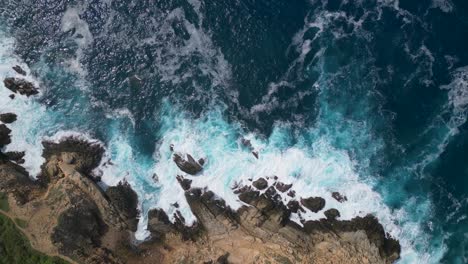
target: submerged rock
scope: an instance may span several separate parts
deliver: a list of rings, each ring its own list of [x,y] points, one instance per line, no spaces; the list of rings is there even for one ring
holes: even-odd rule
[[[332,197],[336,200],[341,203],[347,201],[347,197],[343,195],[338,192],[333,192],[332,195]]]
[[[186,154],[187,160],[183,159],[179,154],[173,154],[173,159],[176,164],[179,168],[181,170],[188,174],[195,175],[200,172],[203,168],[190,154]]]
[[[301,199],[301,204],[308,209],[315,213],[319,212],[321,210],[325,207],[325,201],[323,198],[319,197],[308,197],[310,198],[305,198]]]
[[[15,93],[19,93],[19,94],[28,96],[35,95],[39,93],[39,90],[35,87],[33,83],[30,82],[23,79],[15,78],[12,77],[4,79],[4,83],[5,87]]]
[[[23,70],[21,66],[17,65],[11,68],[13,69],[13,70],[17,72],[17,73],[25,76],[27,74],[26,71]]]
[[[268,183],[265,179],[261,177],[261,178],[258,179],[251,184],[256,188],[260,190],[263,190],[267,188],[268,187]]]
[[[4,114],[0,114],[0,121],[6,124],[12,123],[16,121],[17,119],[17,115],[13,113],[6,113]]]

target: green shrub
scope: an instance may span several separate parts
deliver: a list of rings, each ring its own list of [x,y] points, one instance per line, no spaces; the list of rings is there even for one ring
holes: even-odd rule
[[[0,193],[0,210],[2,210],[6,212],[10,211],[9,210],[8,198],[6,194],[1,192]]]
[[[0,264],[65,264],[68,262],[56,257],[50,257],[33,249],[24,235],[19,231],[11,220],[3,214],[0,214]],[[14,221],[20,220],[18,218]]]

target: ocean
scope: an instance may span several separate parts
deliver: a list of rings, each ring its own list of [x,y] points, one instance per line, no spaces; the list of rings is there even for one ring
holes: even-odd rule
[[[149,236],[146,226],[148,209],[162,207],[170,216],[179,209],[189,225],[195,221],[175,176],[182,174],[172,160],[171,144],[175,151],[205,159],[204,170],[197,176],[188,176],[195,186],[210,189],[234,209],[243,205],[232,192],[232,187],[260,177],[276,177],[290,184],[300,197],[321,196],[326,200],[326,208],[338,208],[342,220],[374,213],[390,235],[398,239],[402,246],[401,263],[468,263],[468,0],[311,0],[307,1],[253,0],[219,1],[177,0],[4,0],[0,3],[0,78],[19,76],[11,67],[18,64],[29,73],[26,78],[41,87],[39,96],[9,98],[10,92],[0,83],[0,112],[15,112],[19,120],[12,124],[12,142],[5,150],[26,151],[25,166],[33,178],[39,174],[42,161],[42,140],[58,141],[66,136],[75,136],[101,144],[107,149],[102,164],[94,173],[102,177],[101,187],[114,185],[123,180],[128,181],[139,196],[140,220],[136,237],[141,240]],[[292,220],[325,218],[322,213],[292,214]],[[335,190],[347,196],[348,201],[340,204],[330,196]],[[258,160],[241,142],[247,138],[259,155]]]

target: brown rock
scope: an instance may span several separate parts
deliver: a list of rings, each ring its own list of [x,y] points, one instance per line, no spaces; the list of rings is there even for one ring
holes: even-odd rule
[[[190,189],[191,187],[192,180],[184,178],[183,176],[178,175],[176,178],[179,183],[184,190],[186,191]]]

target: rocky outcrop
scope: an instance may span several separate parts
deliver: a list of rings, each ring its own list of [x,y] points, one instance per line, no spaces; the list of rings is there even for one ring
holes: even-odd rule
[[[291,214],[303,212],[307,209],[318,212],[325,207],[325,199],[318,197],[291,199],[286,205],[282,197],[287,192],[290,197],[296,196],[290,185],[278,182],[277,176],[273,178],[275,183],[268,185],[272,178],[259,178],[249,186],[236,186],[234,192],[245,205],[236,211],[227,206],[226,202],[207,189],[192,188],[189,180],[181,176],[176,177],[185,192],[186,201],[198,221],[189,225],[175,204],[170,216],[160,209],[151,210],[148,215],[148,228],[153,238],[140,244],[132,244],[132,233],[135,229],[138,199],[128,183],[123,182],[104,191],[89,177],[93,169],[100,163],[103,151],[102,146],[71,137],[58,142],[44,142],[43,156],[46,160],[42,168],[41,181],[32,181],[24,168],[10,160],[16,155],[18,159],[22,154],[0,155],[0,192],[7,194],[11,217],[28,220],[28,224],[24,229],[33,247],[48,254],[66,257],[78,263],[266,263],[392,263],[399,258],[400,244],[386,234],[383,227],[376,218],[370,215],[349,220],[340,220],[340,212],[335,209],[329,209],[324,212],[326,219],[301,222],[302,226],[290,220]],[[202,161],[196,161],[188,154],[186,160],[179,156],[179,168],[198,173],[203,165]]]
[[[38,88],[36,88],[34,84],[26,80],[17,78],[10,77],[4,79],[4,83],[5,87],[15,93],[18,93],[22,95],[30,96],[38,94],[39,92]]]
[[[367,263],[392,263],[399,258],[400,250],[399,243],[385,234],[383,228],[374,216],[359,217],[345,221],[337,220],[339,213],[337,209],[330,209],[325,212],[327,218],[316,221],[303,221],[304,228],[289,220],[290,212],[304,210],[298,202],[293,200],[286,207],[279,198],[274,188],[270,187],[262,194],[251,187],[245,186],[238,189],[239,199],[248,204],[237,211],[231,209],[211,191],[196,189],[191,189],[186,192],[186,198],[192,211],[198,220],[196,236],[190,236],[193,241],[190,245],[196,253],[192,252],[183,244],[166,256],[169,264],[183,259],[184,254],[190,254],[190,258],[200,260],[200,263],[216,263],[215,254],[229,253],[224,259],[230,263]],[[148,228],[155,236],[169,244],[179,232],[169,220],[166,214],[160,210],[154,210],[150,212]],[[320,197],[313,197],[317,199],[305,199],[307,204],[312,201],[322,204]],[[213,256],[208,260],[204,260],[202,256]],[[289,250],[279,250],[285,247]]]
[[[3,113],[5,114],[0,114],[0,122],[2,122],[6,124],[9,124],[15,122],[17,119],[17,115],[13,113]]]
[[[31,181],[27,172],[24,168],[16,164],[9,161],[0,159],[0,192],[6,193],[10,194],[16,203],[21,205],[26,203],[30,201],[34,197],[43,190],[40,185],[36,183]]]
[[[84,141],[74,137],[68,137],[57,143],[48,141],[43,142],[44,149],[43,153],[43,157],[47,160],[55,162],[58,161],[63,161],[69,164],[73,164],[75,169],[79,172],[90,176],[93,169],[97,167],[100,163],[105,149],[99,143]],[[55,174],[50,171],[57,171],[57,168],[50,168],[49,164],[45,163],[42,167],[43,174]]]
[[[202,159],[198,160],[200,161],[195,161],[195,160],[190,154],[186,154],[186,159],[184,159],[181,155],[177,153],[173,155],[173,159],[176,164],[179,168],[179,169],[188,174],[195,175],[200,172],[203,168],[202,165],[203,167],[204,160]]]
[[[136,231],[138,222],[137,218],[139,214],[138,208],[138,197],[135,191],[133,190],[128,182],[124,181],[125,182],[121,182],[116,186],[112,186],[108,188],[105,192],[110,201],[127,221],[131,231]]]

